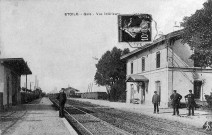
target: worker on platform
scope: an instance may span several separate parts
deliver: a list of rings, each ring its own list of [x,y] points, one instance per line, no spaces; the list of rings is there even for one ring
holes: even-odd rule
[[[173,90],[173,94],[170,96],[171,102],[172,100],[173,111],[173,115],[177,114],[177,116],[180,116],[179,113],[180,99],[181,101],[182,97],[179,93],[178,94],[176,90]]]
[[[64,93],[65,89],[63,87],[60,91],[60,92],[57,98],[59,101],[60,110],[59,111],[59,117],[62,117],[60,118],[64,117],[64,109],[65,103],[67,99],[65,92]]]
[[[196,104],[194,98],[194,94],[192,94],[192,90],[189,90],[189,94],[184,97],[188,100],[187,107],[188,105],[188,116],[190,116],[191,115],[191,111],[192,109],[192,116],[194,116],[194,109]]]

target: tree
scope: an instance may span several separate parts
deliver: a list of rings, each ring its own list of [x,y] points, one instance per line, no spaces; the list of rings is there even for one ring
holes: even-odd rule
[[[184,28],[182,38],[183,38],[182,42],[185,43],[186,43],[194,50],[194,54],[191,55],[191,59],[193,59],[198,66],[203,67],[211,66],[212,64],[212,0],[209,0],[203,4],[203,8],[199,10],[196,11],[195,14],[194,14],[189,17],[184,17],[182,24],[181,24]]]
[[[106,86],[107,92],[109,96],[110,97],[111,97],[111,91],[113,91],[112,93],[115,94],[115,98],[116,97],[118,93],[120,94],[120,92],[116,93],[118,92],[115,92],[120,90],[117,90],[117,85],[124,84],[119,82],[121,82],[125,81],[126,75],[126,66],[125,61],[120,59],[121,56],[125,54],[129,53],[129,49],[125,49],[123,50],[119,49],[116,47],[115,47],[110,51],[106,51],[102,56],[96,65],[97,70],[95,75],[94,78],[94,79],[98,85],[102,86]],[[115,87],[116,85],[116,89]]]

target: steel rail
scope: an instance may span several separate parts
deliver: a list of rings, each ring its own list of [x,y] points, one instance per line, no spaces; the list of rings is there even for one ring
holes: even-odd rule
[[[174,124],[171,122],[165,122],[165,119],[161,120],[159,120],[153,117],[154,116],[150,117],[152,116],[148,116],[146,117],[142,117],[142,120],[150,120],[151,118],[151,121],[156,121],[160,123],[168,125],[173,125],[171,126],[176,127],[180,129],[184,129],[189,130],[195,132],[207,134],[211,134],[212,133],[208,133],[203,131],[198,131],[191,128],[184,127],[181,125],[182,126],[178,126]],[[150,125],[148,126],[156,129],[158,128],[154,126],[150,124],[149,124],[137,119],[133,119],[130,117],[125,117],[124,119],[133,121],[147,125]],[[159,129],[166,130],[167,132],[171,132],[169,130],[162,128]],[[104,111],[100,110],[96,110],[100,112],[106,112]],[[113,115],[115,115],[111,113],[107,111],[108,114]],[[92,108],[95,109],[95,108],[96,107]],[[131,111],[130,113],[132,113]],[[143,113],[142,115],[144,115]],[[118,116],[117,114],[116,116]]]
[[[68,105],[71,106],[73,108],[74,108],[92,117],[95,119],[96,119],[102,122],[108,126],[116,130],[121,132],[126,135],[134,135],[130,133],[123,130],[112,125],[107,122],[100,119],[84,111],[78,108],[73,106],[74,105]],[[83,108],[85,107],[80,107]]]
[[[65,108],[64,111],[68,114],[68,118],[66,117],[67,120],[73,124],[74,127],[75,125],[75,129],[76,127],[78,131],[79,129],[79,132],[85,132],[86,135],[95,135],[92,133],[85,127],[77,120],[72,116],[70,114],[68,111],[67,112]]]
[[[195,130],[191,128],[187,127],[184,127],[182,123],[182,125],[176,125],[171,122],[165,122],[164,118],[163,120],[154,119],[156,118],[149,116],[147,117],[142,117],[142,120],[148,120],[150,119],[154,121],[158,121],[157,122],[169,125],[171,125],[180,129],[184,129],[199,133],[207,134],[211,134],[203,131],[201,131]],[[142,121],[140,121],[136,119],[132,119],[129,117],[130,118],[125,117],[124,119],[129,120],[129,119],[134,121],[137,122],[141,123],[147,126],[148,129],[148,126],[156,129],[159,127],[155,127],[150,124],[148,124]],[[91,109],[89,108],[97,109],[97,111],[101,112],[105,112],[106,111],[98,110],[99,109],[95,107],[82,107],[86,109],[87,108]],[[160,129],[165,131],[166,132],[173,132],[166,129],[162,128],[161,128]],[[113,115],[115,115],[111,113],[107,111],[108,114]],[[87,103],[83,103],[84,105]]]
[[[78,121],[72,116],[71,116],[69,112],[64,108],[64,110],[68,116],[65,115],[66,120],[73,126],[74,126],[74,127],[77,131],[79,134],[93,135],[93,133],[92,133],[86,128]],[[57,108],[59,108],[59,105],[54,101],[50,98],[50,101],[55,105],[56,105]]]
[[[65,118],[70,122],[68,123],[73,124],[73,126],[77,129],[79,133],[89,135],[95,135],[89,131],[85,126],[72,116],[71,115],[68,111],[67,109],[70,109],[67,107],[69,107],[79,111],[83,113],[88,116],[90,116],[90,118],[92,118],[98,121],[94,121],[96,122],[100,122],[105,125],[107,125],[108,128],[114,129],[114,131],[118,132],[125,135],[134,135],[132,134],[127,132],[110,124],[109,123],[98,118],[78,108],[73,106],[73,105],[68,104],[68,105],[69,106],[64,108],[64,110],[68,116],[64,115],[66,116]],[[55,102],[57,101],[53,101],[50,99],[53,103],[54,104],[58,107],[60,106]],[[85,107],[80,107],[83,108]]]

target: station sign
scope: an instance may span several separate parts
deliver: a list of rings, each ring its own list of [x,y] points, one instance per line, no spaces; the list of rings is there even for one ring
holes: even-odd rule
[[[132,14],[130,15],[118,15],[118,26],[119,42],[150,42],[152,39],[152,31],[151,27],[152,19],[151,15],[147,14],[136,14],[132,15]]]

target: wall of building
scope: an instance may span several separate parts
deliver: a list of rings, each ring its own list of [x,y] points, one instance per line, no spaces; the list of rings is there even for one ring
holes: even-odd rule
[[[193,89],[193,76],[192,72],[188,71],[184,71],[181,69],[177,69],[173,70],[169,69],[169,74],[168,78],[169,82],[169,93],[168,91],[169,100],[170,102],[170,97],[173,92],[172,90],[177,90],[177,93],[181,94],[183,97],[181,101],[181,102],[185,102],[185,100],[184,96],[188,94],[188,90]]]
[[[158,69],[167,67],[167,52],[166,45],[164,44],[159,44],[161,45],[156,45],[156,46],[150,49],[147,49],[142,52],[139,54],[133,57],[128,59],[127,62],[127,75],[130,75],[131,73],[131,64],[133,61],[133,74],[135,74],[147,72],[153,71]],[[159,52],[160,52],[160,68],[156,68],[156,53]],[[142,57],[146,58],[145,59],[145,71],[142,71]]]
[[[205,69],[199,70],[195,73],[194,73],[193,69],[183,69],[185,70],[180,69],[176,70],[176,69],[172,71],[173,70],[169,69],[169,91],[170,90],[169,95],[171,95],[172,91],[171,91],[173,86],[173,90],[177,90],[179,94],[181,94],[183,97],[182,102],[185,102],[184,96],[188,94],[190,89],[193,90],[194,90],[194,83],[193,85],[194,80],[198,80],[204,82],[202,85],[200,94],[200,98],[196,100],[205,101],[205,99],[204,95],[209,95],[212,90],[212,82],[211,84],[212,76],[212,70],[203,70]],[[172,73],[173,75],[173,84],[172,81]],[[195,74],[195,78],[194,76]]]
[[[201,101],[205,101],[205,99],[204,95],[210,95],[210,94],[212,91],[212,82],[211,84],[212,76],[212,70],[209,71],[201,70],[199,71],[198,72],[199,76],[198,80],[202,80],[203,82],[203,84],[201,90],[201,94],[200,99]]]
[[[21,81],[21,76],[16,77],[18,78],[17,83],[17,91],[18,89],[17,96],[17,103],[20,104],[21,102],[21,91],[20,93],[21,89],[21,85],[20,87]]]
[[[18,97],[20,92],[20,75],[19,75],[14,72],[10,72],[12,73],[11,76],[12,77],[11,80],[12,86],[11,84],[12,90],[12,104],[15,105],[19,103],[20,103],[21,99],[20,101],[20,97]]]
[[[81,98],[94,99],[108,99],[108,96],[106,92],[85,92],[87,93],[82,93],[81,96]]]
[[[4,107],[1,107],[5,109],[13,105],[15,105],[21,103],[20,86],[20,75],[17,74],[12,71],[8,68],[0,64],[0,92],[2,92],[2,96],[1,103],[2,101],[1,105]],[[8,93],[8,89],[9,91],[9,96]],[[9,97],[9,101],[8,103],[8,99]]]
[[[12,78],[11,74],[11,70],[9,70],[9,69],[5,67],[4,70],[5,74],[4,81],[4,89],[3,100],[3,104],[5,108],[10,107],[8,106],[12,106],[12,86],[11,88],[12,83],[11,78]],[[9,104],[8,101],[8,89],[9,91]],[[9,79],[9,83],[8,81]]]
[[[184,97],[180,102],[185,102],[184,96],[188,94],[188,90],[194,90],[194,83],[193,85],[194,80],[204,80],[204,85],[202,85],[200,101],[204,101],[204,95],[212,93],[212,83],[209,82],[212,80],[212,70],[199,70],[196,72],[194,72],[193,60],[190,59],[190,57],[193,52],[187,44],[182,44],[180,39],[174,42],[167,48],[165,43],[156,45],[154,47],[150,47],[150,49],[146,49],[133,56],[127,59],[127,75],[131,75],[131,62],[133,62],[133,74],[142,75],[149,79],[147,91],[145,95],[145,104],[151,104],[152,95],[156,89],[156,82],[159,81],[161,82],[161,105],[167,107],[170,101],[170,96],[173,92],[174,89]],[[126,100],[129,104],[131,100],[131,84],[133,84],[135,92],[135,98],[141,98],[141,93],[137,89],[137,82],[127,82],[127,98]],[[160,68],[156,68],[156,52],[160,52],[161,56],[160,57]],[[142,71],[142,63],[141,61],[142,57],[145,57],[145,71]]]
[[[146,89],[145,90],[145,104],[152,104],[152,96],[154,95],[154,91],[156,91],[156,82],[160,81],[161,85],[161,106],[167,107],[168,105],[168,78],[167,80],[168,73],[167,69],[162,69],[152,72],[148,72],[141,75],[144,75],[147,79],[148,77],[149,81]],[[127,103],[130,103],[131,97],[131,84],[135,85],[134,86],[134,89],[137,91],[137,84],[133,82],[127,82]],[[140,97],[140,95],[136,95],[136,98],[139,97]],[[137,93],[135,94],[141,94],[137,92]]]
[[[4,91],[4,75],[5,77],[4,72],[4,68],[0,63],[0,110],[3,110],[4,100],[4,95],[3,97]]]
[[[193,60],[190,59],[190,55],[191,56],[193,52],[189,46],[188,44],[182,44],[181,42],[182,40],[180,39],[178,40],[177,40],[170,46],[169,47],[168,51],[169,63],[169,67],[172,67],[172,62],[173,60],[174,67],[193,67]]]
[[[156,45],[150,49],[147,49],[133,57],[127,60],[127,75],[130,75],[131,73],[131,62],[133,62],[133,74],[137,74],[144,75],[147,79],[148,77],[149,81],[147,87],[145,91],[145,104],[152,104],[152,97],[156,88],[156,82],[160,81],[161,85],[161,106],[168,106],[168,83],[167,56],[167,51],[166,44],[164,43],[162,44],[160,44]],[[128,82],[127,85],[127,97],[126,102],[130,103],[131,99],[131,84],[135,85],[134,86],[135,92],[135,98],[140,98],[141,100],[141,92],[136,89],[138,89],[137,84],[137,83],[132,82]],[[160,52],[160,68],[156,68],[156,56],[157,52]],[[142,71],[142,57],[146,58],[145,59],[145,71]]]

